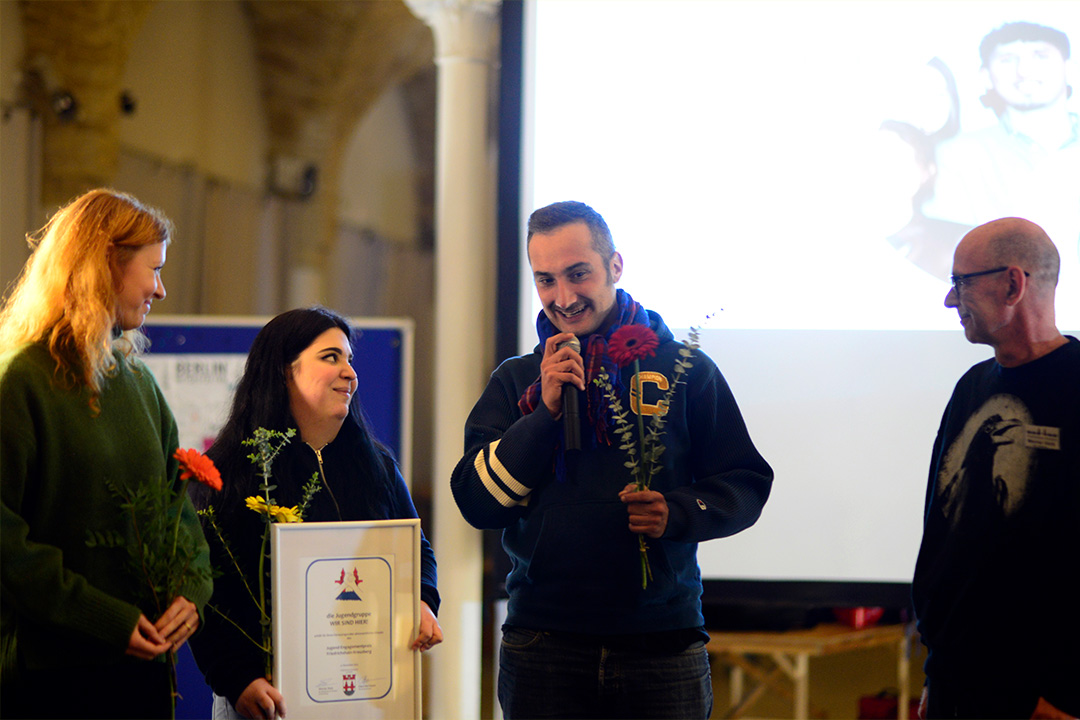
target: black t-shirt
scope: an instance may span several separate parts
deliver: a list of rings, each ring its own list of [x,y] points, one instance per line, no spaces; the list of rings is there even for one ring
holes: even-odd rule
[[[1015,368],[1005,368],[992,359],[972,367],[958,383],[943,417],[932,455],[922,542],[914,576],[913,597],[923,639],[930,651],[926,666],[929,678],[979,679],[986,692],[1036,692],[1073,713],[1080,711],[1080,601],[1076,598],[1080,585],[1080,342],[1070,337],[1068,343],[1042,358]]]

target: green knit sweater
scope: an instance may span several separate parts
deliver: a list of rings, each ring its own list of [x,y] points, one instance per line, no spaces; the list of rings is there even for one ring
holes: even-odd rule
[[[10,670],[16,661],[31,670],[120,663],[141,611],[135,604],[139,579],[128,567],[124,549],[87,547],[88,531],[116,531],[132,537],[117,500],[106,485],[106,479],[130,487],[167,480],[177,483],[179,463],[171,457],[178,444],[176,422],[150,371],[138,359],[131,365],[117,353],[118,371],[106,379],[99,402],[100,414],[92,414],[87,390],[68,390],[55,378],[55,363],[43,345],[34,344],[0,355],[0,498],[2,502],[0,576],[0,669]],[[194,534],[201,546],[196,562],[208,568],[208,553],[193,506],[186,500],[181,523],[182,531]],[[193,582],[180,593],[198,606],[200,613],[212,592],[211,580]]]

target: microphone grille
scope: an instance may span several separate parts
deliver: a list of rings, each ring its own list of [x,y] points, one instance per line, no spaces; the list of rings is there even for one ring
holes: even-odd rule
[[[580,342],[576,336],[568,340],[561,343],[557,346],[557,349],[561,349],[565,347],[568,347],[576,352],[580,354],[581,350],[581,346]]]

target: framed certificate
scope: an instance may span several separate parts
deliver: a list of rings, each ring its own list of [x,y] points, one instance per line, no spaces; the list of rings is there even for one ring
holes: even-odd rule
[[[274,524],[271,538],[273,667],[274,684],[285,696],[290,720],[309,718],[421,718],[420,652],[408,649],[420,621],[420,519],[376,521]]]

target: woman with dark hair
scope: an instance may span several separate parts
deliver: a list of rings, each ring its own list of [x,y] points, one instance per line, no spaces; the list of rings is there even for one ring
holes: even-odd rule
[[[172,230],[167,218],[127,194],[95,188],[60,209],[31,241],[35,249],[0,311],[0,498],[2,502],[0,577],[0,715],[7,717],[119,718],[171,717],[173,705],[170,671],[163,654],[179,648],[200,625],[200,611],[212,592],[207,549],[194,509],[185,501],[177,522],[192,563],[173,597],[146,598],[147,581],[132,571],[127,553],[109,543],[89,543],[90,534],[133,542],[137,531],[120,505],[118,488],[133,493],[180,492],[176,421],[150,371],[136,356],[147,340],[139,330],[154,301],[166,297],[160,274]]]
[[[219,527],[226,529],[231,547],[248,578],[256,576],[263,528],[263,517],[247,508],[245,498],[259,494],[261,479],[244,443],[259,428],[283,432],[295,427],[297,434],[275,459],[272,468],[275,501],[282,506],[300,505],[306,481],[316,475],[319,488],[307,506],[304,521],[351,521],[417,517],[414,505],[390,451],[378,442],[369,431],[356,395],[357,375],[351,365],[353,329],[344,318],[322,307],[286,311],[265,325],[254,340],[227,421],[207,455],[214,460],[224,479],[224,491],[212,499]],[[260,614],[217,539],[209,532],[215,565],[225,573],[216,582],[205,631],[191,649],[214,694],[214,717],[272,718],[285,714],[285,700],[266,676],[266,657],[244,634],[261,639]],[[434,552],[422,535],[421,622],[412,649],[428,650],[443,639],[436,615],[439,603]],[[212,500],[195,489],[196,505],[204,507]]]

